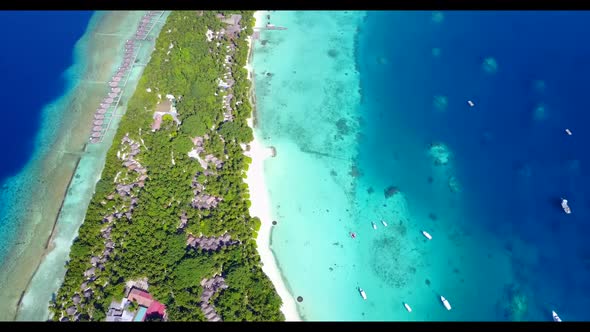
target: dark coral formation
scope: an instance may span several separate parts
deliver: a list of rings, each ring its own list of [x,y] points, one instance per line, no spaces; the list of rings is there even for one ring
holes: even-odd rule
[[[351,167],[351,171],[349,173],[352,177],[357,178],[361,176],[362,176],[362,172],[360,170],[356,165],[352,165]]]
[[[389,198],[393,196],[399,192],[399,189],[395,186],[389,186],[384,190],[384,194],[385,198]]]

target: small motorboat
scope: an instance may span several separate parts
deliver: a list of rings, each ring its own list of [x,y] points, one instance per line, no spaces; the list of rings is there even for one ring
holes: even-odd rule
[[[377,228],[376,223],[375,222],[371,222],[372,226],[372,227],[375,231]]]
[[[451,306],[447,299],[443,296],[440,296],[440,298],[443,304],[447,310],[451,310]]]
[[[475,105],[473,101],[469,100],[467,102],[470,107],[474,107]]]
[[[566,131],[567,135],[570,135],[571,137],[572,133],[570,129],[565,129],[565,133]]]
[[[433,239],[432,238],[432,237],[428,232],[424,231],[422,231],[422,234],[429,240]]]
[[[355,239],[357,235],[355,234],[357,233],[351,232],[350,233],[351,238]]]
[[[559,317],[555,311],[552,311],[552,315],[554,323],[555,322],[562,322],[561,318]]]
[[[363,299],[363,300],[367,300],[367,296],[365,292],[362,288],[358,287],[358,290],[360,294]]]
[[[566,214],[571,214],[571,210],[568,204],[568,200],[563,198],[562,198],[561,205],[563,209]]]
[[[384,227],[387,227],[388,225],[386,221],[385,220],[381,220],[381,224],[382,223]]]
[[[412,308],[406,303],[404,302],[403,304],[406,309],[408,312],[412,312]]]

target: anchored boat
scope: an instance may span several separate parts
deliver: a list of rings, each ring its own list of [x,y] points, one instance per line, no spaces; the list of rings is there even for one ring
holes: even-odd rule
[[[571,214],[571,210],[568,204],[568,200],[563,198],[562,199],[561,205],[563,209],[566,214]]]
[[[360,294],[363,299],[363,300],[367,300],[367,297],[365,292],[362,288],[358,287],[358,290]]]
[[[555,311],[552,311],[552,315],[554,323],[555,322],[560,322],[562,321],[560,317],[559,317]]]
[[[376,224],[374,223],[376,222],[371,222],[373,229],[376,230],[377,228]]]
[[[469,100],[467,102],[470,107],[474,107],[475,105],[473,101]]]
[[[570,135],[571,137],[572,133],[570,129],[565,129],[565,133],[566,131],[567,135]]]
[[[432,237],[428,232],[424,231],[422,231],[422,234],[429,240],[433,239],[432,238]]]
[[[412,312],[412,308],[406,303],[404,302],[403,304],[406,309],[408,312]]]
[[[451,306],[447,299],[443,296],[440,296],[440,298],[443,304],[447,310],[451,310]]]
[[[387,227],[388,225],[386,221],[385,220],[381,220],[381,224],[382,223],[384,227]]]

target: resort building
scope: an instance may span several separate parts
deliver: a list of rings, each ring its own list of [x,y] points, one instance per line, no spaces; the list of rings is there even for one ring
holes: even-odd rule
[[[127,297],[122,299],[121,302],[112,301],[109,307],[107,314],[106,321],[111,322],[115,322],[124,321],[128,322],[133,321],[144,321],[149,317],[157,317],[166,320],[166,306],[156,300],[145,290],[138,288],[134,285],[131,288],[127,294]],[[131,308],[131,303],[136,302],[139,308],[134,312]]]

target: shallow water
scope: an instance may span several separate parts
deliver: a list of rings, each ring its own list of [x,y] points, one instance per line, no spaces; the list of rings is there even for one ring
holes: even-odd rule
[[[589,47],[578,40],[589,21],[586,13],[550,12],[478,12],[369,12],[361,26],[343,12],[270,12],[272,23],[289,30],[262,32],[266,45],[256,44],[254,60],[260,136],[277,148],[277,157],[266,161],[266,176],[277,225],[273,231],[272,248],[293,295],[305,298],[298,307],[306,320],[415,320],[419,321],[486,320],[551,320],[551,310],[555,310],[566,320],[586,320],[590,286],[588,257],[589,249],[582,236],[588,212],[584,144],[588,139],[583,111],[589,101],[583,97],[590,69],[584,60]],[[566,216],[558,205],[560,196],[569,198],[574,214]],[[447,311],[438,298],[444,294],[454,309]],[[360,285],[369,298],[363,302],[356,289]],[[420,232],[426,230],[434,237],[429,242]],[[413,306],[412,314],[404,310],[404,301]],[[361,28],[356,45],[353,39],[358,24]],[[384,191],[392,186],[395,194],[388,198]],[[359,234],[354,241],[347,235],[351,230]],[[568,137],[564,131],[568,126],[575,133]],[[379,223],[380,218],[388,221],[387,228]],[[371,221],[377,222],[377,230],[372,230]]]

